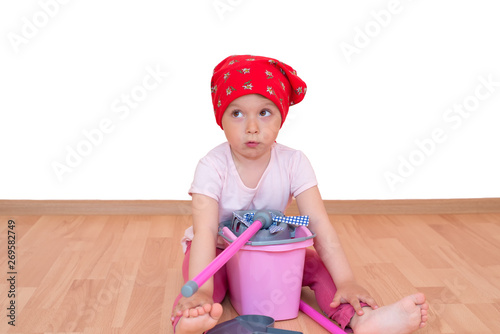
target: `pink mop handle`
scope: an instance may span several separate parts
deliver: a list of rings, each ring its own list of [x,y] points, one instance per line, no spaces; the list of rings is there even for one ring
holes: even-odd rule
[[[189,297],[195,293],[198,289],[201,286],[211,277],[253,236],[256,232],[262,228],[263,224],[261,221],[256,220],[233,242],[221,253],[204,269],[195,277],[184,285],[181,290],[182,296]]]
[[[324,316],[313,308],[304,302],[305,301],[300,300],[299,307],[300,310],[314,320],[328,331],[331,333],[336,334],[347,334],[342,329],[337,326]]]

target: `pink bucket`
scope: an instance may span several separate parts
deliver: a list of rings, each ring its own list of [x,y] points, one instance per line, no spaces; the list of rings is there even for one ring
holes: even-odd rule
[[[255,314],[268,316],[278,320],[295,319],[298,315],[306,248],[313,245],[313,236],[307,227],[296,227],[295,238],[276,241],[262,242],[250,242],[243,246],[226,264],[229,283],[229,296],[234,309],[241,315]],[[222,235],[228,244],[237,238],[226,226],[222,231]]]

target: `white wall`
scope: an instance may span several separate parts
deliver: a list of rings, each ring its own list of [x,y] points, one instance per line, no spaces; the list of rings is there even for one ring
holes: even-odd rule
[[[40,0],[36,1],[3,1],[0,5],[0,25],[3,38],[0,44],[0,199],[189,199],[187,193],[197,161],[210,149],[225,139],[213,118],[209,86],[213,67],[227,55],[249,53],[277,58],[293,66],[309,86],[305,101],[293,107],[278,139],[283,144],[303,150],[313,163],[324,199],[457,198],[500,197],[500,73],[499,6],[497,1],[452,1],[408,0],[354,1],[176,0],[98,1]],[[87,155],[79,158],[67,153],[73,150]]]

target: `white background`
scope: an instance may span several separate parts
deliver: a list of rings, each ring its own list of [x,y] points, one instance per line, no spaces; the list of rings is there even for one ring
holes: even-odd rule
[[[500,38],[499,6],[497,1],[435,1],[425,0],[377,1],[203,0],[71,1],[42,0],[38,1],[3,1],[0,5],[0,160],[0,199],[189,199],[187,193],[198,160],[213,147],[226,139],[214,120],[210,96],[211,73],[216,64],[230,54],[251,54],[273,57],[290,64],[309,85],[304,102],[292,107],[278,139],[280,143],[304,151],[314,165],[324,199],[472,198],[500,196]],[[467,101],[473,103],[478,88],[483,97],[465,118],[446,111]],[[127,115],[116,111],[124,95],[145,93]],[[146,92],[141,86],[150,69],[162,72],[161,83]],[[102,120],[110,120],[112,129],[90,143],[83,133],[98,129]],[[85,154],[70,167],[67,162],[69,151],[79,149]],[[441,129],[443,142],[432,144],[428,141],[435,129]],[[488,90],[481,86],[480,76],[497,84]],[[357,51],[349,55],[342,51],[347,45]],[[67,166],[58,176],[53,166]],[[387,173],[397,177],[391,188]],[[420,150],[417,141],[428,144]]]

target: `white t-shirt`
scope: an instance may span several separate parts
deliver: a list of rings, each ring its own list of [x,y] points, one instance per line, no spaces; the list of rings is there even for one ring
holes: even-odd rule
[[[242,181],[236,169],[232,156],[229,143],[225,142],[212,150],[199,161],[189,193],[191,195],[195,193],[206,195],[216,200],[219,205],[219,222],[231,220],[233,211],[242,210],[278,210],[284,212],[294,197],[317,184],[315,173],[307,157],[300,151],[292,149],[280,144],[275,143],[272,148],[270,161],[259,182],[255,188],[248,188]],[[192,240],[193,235],[192,228],[187,229],[183,241]]]

